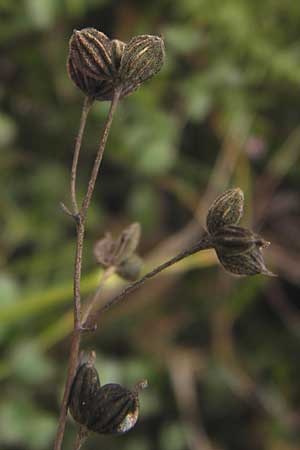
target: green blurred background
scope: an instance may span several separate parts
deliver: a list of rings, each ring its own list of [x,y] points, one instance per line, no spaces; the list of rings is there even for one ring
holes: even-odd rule
[[[293,0],[155,0],[149,1],[61,0],[0,0],[0,169],[0,231],[0,337],[1,353],[0,446],[2,450],[43,450],[52,448],[66,369],[72,318],[72,278],[75,235],[73,223],[59,210],[59,201],[69,202],[69,172],[83,97],[67,77],[65,64],[71,30],[91,26],[125,42],[134,34],[161,34],[165,38],[167,59],[162,71],[131,96],[123,100],[118,108],[88,219],[82,285],[84,296],[94,292],[101,275],[92,255],[93,243],[109,230],[116,236],[129,222],[140,221],[143,232],[139,252],[146,259],[145,270],[171,256],[201,234],[207,208],[216,195],[229,186],[240,186],[246,194],[246,210],[243,222],[272,242],[265,254],[268,267],[280,276],[271,279],[261,276],[235,279],[224,272],[210,251],[189,258],[151,282],[101,319],[97,334],[83,338],[83,349],[95,349],[102,383],[119,382],[129,386],[142,378],[148,378],[150,387],[141,394],[141,418],[135,429],[122,437],[92,437],[84,447],[88,450],[99,448],[137,450],[299,450],[300,406],[300,315],[299,292],[300,268],[300,186],[299,167],[300,133],[300,2]],[[83,196],[108,103],[96,103],[90,115],[79,168],[79,192]],[[63,448],[72,450],[76,426],[70,418]],[[122,282],[117,276],[109,281],[104,297],[109,298]]]

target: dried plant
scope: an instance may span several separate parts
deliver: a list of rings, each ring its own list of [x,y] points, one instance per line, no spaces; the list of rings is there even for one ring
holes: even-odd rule
[[[221,263],[226,270],[234,274],[243,275],[253,275],[258,274],[273,275],[265,266],[261,250],[269,244],[262,238],[248,230],[237,225],[242,215],[244,199],[242,191],[238,188],[228,190],[216,199],[208,211],[207,220],[207,231],[203,232],[202,238],[189,248],[139,278],[142,265],[142,261],[136,252],[141,234],[140,226],[136,222],[125,229],[118,238],[114,239],[109,232],[95,244],[94,255],[96,260],[104,269],[104,275],[93,298],[87,303],[82,312],[81,283],[82,255],[88,209],[91,201],[111,125],[119,100],[135,91],[142,83],[156,74],[162,67],[164,60],[164,43],[160,37],[145,35],[133,37],[127,44],[116,39],[111,40],[103,33],[92,28],[75,31],[71,38],[67,67],[70,78],[85,95],[77,139],[75,145],[71,174],[70,193],[72,208],[62,204],[63,210],[75,220],[77,234],[74,273],[74,326],[71,343],[68,372],[66,380],[54,450],[61,450],[68,409],[80,426],[75,445],[76,450],[80,448],[90,432],[122,434],[134,427],[139,413],[138,390],[147,386],[146,381],[139,382],[132,390],[112,383],[101,386],[99,377],[94,365],[95,353],[91,351],[86,362],[80,362],[80,344],[82,333],[95,330],[95,326],[91,324],[92,310],[96,307],[104,282],[115,272],[125,279],[133,282],[104,305],[98,312],[103,312],[122,300],[148,280],[167,268],[186,257],[202,250],[215,249]],[[77,200],[76,184],[79,155],[86,122],[90,108],[95,100],[112,102],[104,125],[85,196],[80,207]]]

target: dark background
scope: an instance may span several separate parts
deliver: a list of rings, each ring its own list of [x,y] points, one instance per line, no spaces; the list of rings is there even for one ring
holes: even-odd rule
[[[64,68],[72,29],[92,26],[115,38],[126,40],[137,34],[160,34],[165,38],[167,60],[161,72],[132,95],[121,102],[114,121],[88,219],[82,285],[84,297],[95,290],[101,272],[92,255],[93,243],[109,229],[115,236],[131,222],[140,221],[143,230],[139,253],[146,259],[145,270],[168,258],[201,233],[209,203],[228,186],[241,186],[246,196],[244,223],[273,243],[265,252],[267,266],[279,276],[275,278],[257,277],[235,278],[224,272],[211,251],[195,255],[151,282],[101,319],[96,335],[84,338],[83,349],[97,349],[97,365],[103,383],[118,382],[130,386],[143,377],[149,380],[149,389],[141,394],[141,418],[135,429],[122,437],[92,437],[84,447],[137,450],[299,450],[300,398],[300,321],[299,298],[300,262],[300,188],[299,167],[300,129],[300,3],[294,0],[187,0],[117,1],[83,0],[1,0],[0,5],[1,22],[0,33],[0,208],[0,349],[0,445],[2,450],[40,450],[52,448],[68,357],[69,335],[72,325],[72,279],[75,237],[73,222],[59,210],[59,201],[69,202],[69,172],[83,97],[70,81]],[[90,115],[79,166],[79,192],[83,196],[108,103],[96,103]],[[76,426],[70,418],[63,449],[72,449]],[[115,276],[107,285],[106,299],[122,281]]]

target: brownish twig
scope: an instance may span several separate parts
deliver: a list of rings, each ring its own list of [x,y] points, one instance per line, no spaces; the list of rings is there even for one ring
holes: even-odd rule
[[[74,327],[71,342],[68,370],[60,412],[58,427],[54,445],[54,450],[61,450],[62,443],[65,429],[68,405],[69,396],[72,384],[77,368],[81,334],[83,330],[81,320],[81,301],[80,288],[82,265],[82,255],[87,212],[93,193],[104,151],[114,115],[120,96],[120,90],[116,90],[113,97],[110,108],[103,130],[93,167],[86,194],[83,201],[80,211],[74,216],[76,220],[76,228],[77,234],[73,285],[74,297]],[[72,169],[71,194],[73,206],[76,212],[77,205],[75,187],[79,153],[80,147],[78,143],[81,143],[82,135],[76,141]],[[89,105],[86,100],[84,106],[79,129],[79,135],[83,133],[86,112]]]
[[[199,251],[209,249],[211,248],[211,243],[210,238],[208,234],[204,234],[200,240],[190,248],[184,250],[174,257],[156,267],[151,271],[147,273],[141,278],[135,282],[124,288],[121,292],[111,299],[104,305],[99,309],[100,314],[101,313],[109,309],[113,306],[122,301],[124,297],[133,292],[141,286],[148,280],[164,270],[178,262],[183,259]]]
[[[76,186],[77,170],[80,151],[82,142],[83,134],[85,129],[87,117],[94,100],[91,98],[86,96],[84,100],[80,121],[79,129],[75,144],[75,148],[74,151],[71,171],[70,188],[71,198],[73,213],[76,216],[79,212],[77,200],[76,195]]]
[[[85,216],[91,200],[95,185],[101,163],[109,132],[111,127],[112,122],[114,113],[118,104],[121,93],[121,88],[116,89],[112,100],[110,108],[105,125],[104,124],[103,132],[98,149],[95,160],[90,179],[88,184],[88,188],[84,199],[82,205],[80,213],[84,218]]]
[[[95,293],[92,297],[87,303],[84,309],[84,311],[82,317],[82,323],[83,325],[87,323],[89,319],[91,313],[97,304],[97,303],[102,292],[102,289],[105,282],[110,276],[114,274],[116,269],[114,266],[110,266],[105,270]]]

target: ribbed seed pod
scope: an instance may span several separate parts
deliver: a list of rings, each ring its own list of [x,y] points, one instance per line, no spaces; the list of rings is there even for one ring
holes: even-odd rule
[[[226,191],[218,197],[214,201],[209,209],[207,216],[207,228],[210,234],[214,234],[217,230],[223,227],[231,225],[237,225],[241,218],[243,213],[244,196],[242,190],[239,188],[234,188]]]
[[[253,248],[242,254],[236,255],[226,255],[226,253],[216,250],[218,257],[220,262],[226,270],[233,274],[240,275],[246,275],[250,276],[253,275],[262,274],[270,276],[276,276],[270,271],[269,271],[265,265],[263,257],[260,248]]]
[[[120,71],[120,76],[124,90],[128,94],[134,90],[144,81],[155,75],[161,68],[163,64],[165,55],[163,41],[159,36],[144,35],[133,37],[126,46],[124,52],[121,62]]]
[[[85,28],[79,31],[76,29],[73,33],[69,45],[69,54],[67,64],[67,69],[70,77],[77,87],[78,87],[87,95],[97,100],[112,100],[114,93],[117,88],[121,89],[120,98],[121,98],[135,91],[142,82],[151,77],[160,70],[164,59],[164,45],[162,39],[158,37],[145,35],[135,37],[127,44],[117,39],[111,40],[103,33],[93,28]]]
[[[100,388],[100,382],[97,370],[93,367],[95,356],[92,352],[92,356],[87,363],[81,365],[78,370],[72,386],[70,397],[69,408],[72,415],[75,420],[82,425],[89,425],[91,410],[90,406],[93,402]]]
[[[90,419],[87,425],[88,429],[99,433],[120,434],[127,432],[136,424],[139,412],[139,405],[137,393],[129,390],[117,384],[106,384],[99,389],[96,396],[91,404],[91,410]]]
[[[260,248],[265,247],[270,244],[259,236],[253,233],[249,230],[241,227],[232,225],[224,227],[216,231],[214,235],[211,238],[212,245],[220,252],[224,252],[226,256],[237,255],[242,254],[256,247]]]
[[[70,40],[69,47],[69,54],[67,64],[67,69],[70,77],[77,87],[79,87],[85,94],[98,100],[111,100],[113,96],[115,88],[119,83],[119,79],[118,74],[120,63],[125,45],[122,41],[116,40],[111,40],[103,33],[93,28],[86,28],[79,31],[75,30]]]
[[[70,40],[70,57],[76,66],[87,75],[97,80],[110,80],[113,75],[113,71],[111,55],[111,40],[103,33],[93,28],[86,28],[79,31],[75,29]]]
[[[126,432],[133,428],[137,421],[139,412],[138,390],[148,387],[147,380],[143,380],[136,384],[132,391],[117,384],[107,384],[101,387],[99,377],[96,369],[94,368],[95,352],[90,352],[88,362],[81,365],[78,370],[71,389],[69,404],[69,409],[74,419],[88,430],[100,433],[113,434],[121,434]]]

